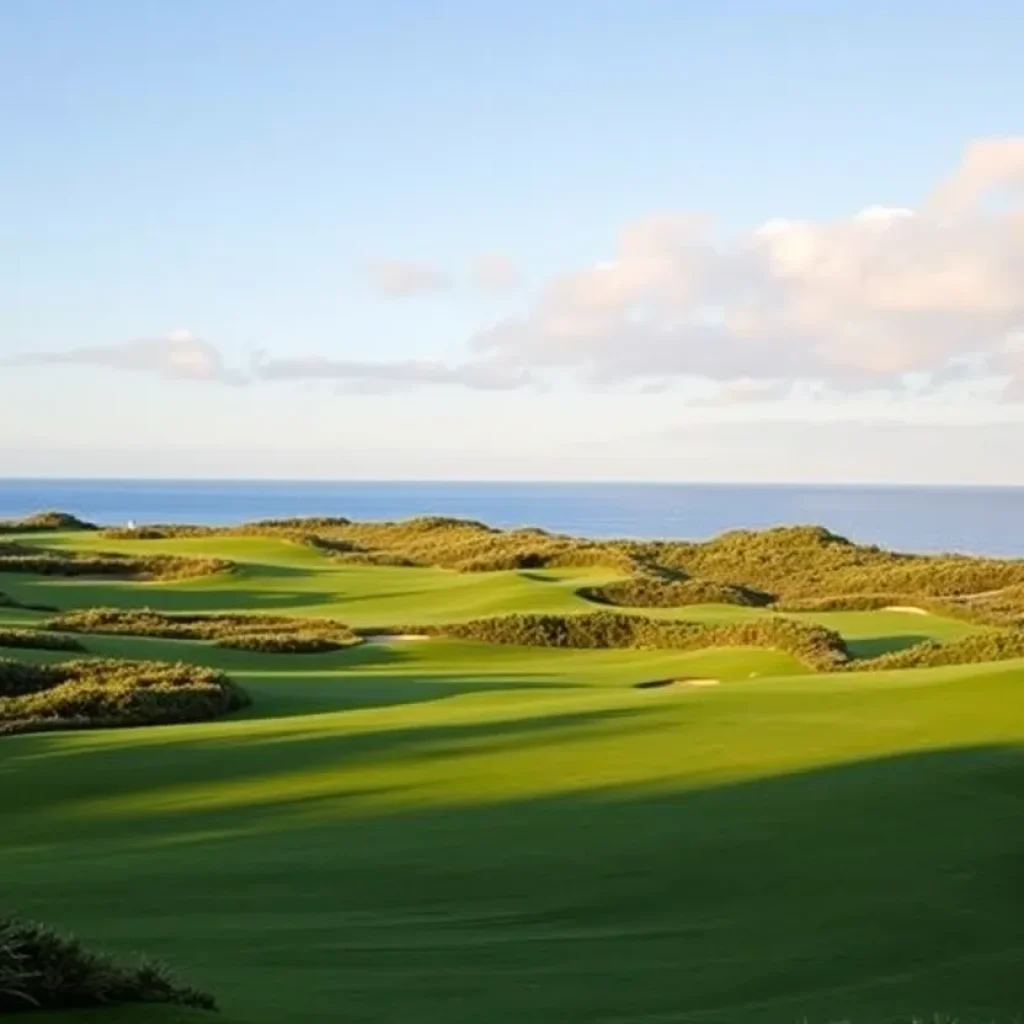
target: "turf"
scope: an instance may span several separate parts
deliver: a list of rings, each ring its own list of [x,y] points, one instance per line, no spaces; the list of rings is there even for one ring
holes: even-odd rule
[[[468,1024],[472,1022],[790,1024],[876,1024],[944,1014],[962,1024],[1008,1024],[1024,1011],[1024,917],[1024,666],[1020,662],[899,672],[813,675],[781,653],[736,649],[690,653],[521,649],[442,641],[393,641],[325,655],[259,655],[201,643],[89,635],[83,641],[93,654],[185,659],[224,668],[254,696],[253,707],[229,719],[187,726],[8,737],[0,740],[0,878],[10,906],[121,953],[144,949],[219,997],[227,1024],[279,1021]],[[356,626],[451,619],[507,610],[587,610],[575,591],[593,572],[455,574],[439,570],[341,566],[297,544],[218,538],[152,543],[154,551],[224,555],[245,563],[230,576],[163,584],[5,577],[0,590],[25,601],[69,607],[99,604],[195,611],[244,610],[336,615]],[[929,615],[851,612],[812,616],[875,651],[923,638],[951,639],[972,627]],[[193,1023],[202,1013],[129,1009],[40,1015],[49,1024]],[[721,686],[636,689],[638,682],[711,677]],[[671,612],[700,618],[764,612],[710,607]],[[32,621],[33,614],[0,607],[0,621]],[[98,546],[98,539],[68,534],[61,543]]]

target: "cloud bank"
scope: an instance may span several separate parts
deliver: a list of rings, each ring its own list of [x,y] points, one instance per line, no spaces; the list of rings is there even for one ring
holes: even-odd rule
[[[682,378],[702,381],[708,397],[693,401],[710,406],[784,401],[796,394],[921,393],[967,379],[1002,381],[1002,401],[1024,400],[1024,137],[975,141],[966,147],[958,164],[912,209],[874,204],[848,217],[822,223],[776,217],[738,237],[721,239],[705,216],[683,213],[658,214],[623,226],[614,257],[559,275],[540,288],[521,313],[481,329],[469,340],[466,358],[454,365],[427,360],[362,361],[317,355],[265,358],[244,369],[230,369],[216,347],[185,331],[127,343],[13,357],[6,365],[76,364],[155,373],[170,378],[227,383],[330,380],[354,392],[441,385],[480,390],[515,390],[548,378],[570,378],[592,387],[620,387],[654,396]],[[451,277],[430,264],[393,259],[368,267],[371,284],[382,295],[398,298],[450,289]],[[493,291],[520,283],[519,270],[500,254],[479,257],[471,272],[475,286]]]
[[[702,217],[667,213],[631,223],[622,230],[615,258],[551,280],[526,315],[508,319],[476,334],[474,351],[507,365],[569,370],[597,383],[684,376],[717,381],[816,381],[848,390],[899,387],[906,374],[941,374],[955,361],[973,357],[985,371],[1022,380],[1024,361],[1014,335],[1024,329],[1024,138],[973,142],[955,171],[938,185],[919,210],[873,206],[843,220],[821,223],[774,218],[741,238],[718,241]]]

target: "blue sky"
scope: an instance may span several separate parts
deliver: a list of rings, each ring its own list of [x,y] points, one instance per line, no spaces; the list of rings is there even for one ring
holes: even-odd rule
[[[573,2],[149,2],[9,0],[0,7],[0,393],[0,475],[825,480],[1024,483],[1024,218],[1020,56],[1024,9],[1017,3]]]

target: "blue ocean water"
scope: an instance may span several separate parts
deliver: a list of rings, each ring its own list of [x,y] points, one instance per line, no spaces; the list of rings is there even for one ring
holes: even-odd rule
[[[227,524],[272,517],[339,515],[355,519],[390,519],[429,514],[469,517],[502,527],[529,525],[590,537],[702,539],[732,528],[816,523],[856,540],[908,551],[945,551],[1024,556],[1024,488],[1012,488],[594,483],[312,482],[58,480],[0,480],[0,519],[46,509],[67,511],[103,524],[162,522]]]

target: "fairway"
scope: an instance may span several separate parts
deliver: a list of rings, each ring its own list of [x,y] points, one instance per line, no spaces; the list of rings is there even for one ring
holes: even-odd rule
[[[349,1021],[367,1024],[663,1024],[887,1024],[914,1020],[1010,1024],[1024,1012],[1024,661],[894,671],[817,673],[782,651],[743,646],[690,650],[528,648],[449,638],[382,637],[323,654],[267,654],[194,640],[88,633],[79,637],[88,655],[182,662],[222,669],[248,692],[253,704],[224,718],[183,725],[0,736],[0,873],[5,904],[119,954],[144,950],[218,998],[223,1014],[147,1007],[26,1015],[53,1024],[224,1020],[228,1024]],[[23,605],[336,618],[362,631],[458,622],[511,612],[585,614],[595,608],[578,590],[616,579],[619,571],[598,567],[462,572],[435,566],[348,565],[293,539],[229,536],[120,541],[90,532],[17,538],[50,549],[229,558],[237,564],[230,573],[156,582],[1,573],[0,591]],[[841,633],[855,658],[973,635],[984,628],[939,615],[881,609],[792,613]],[[671,621],[719,623],[778,617],[765,607],[694,605],[629,611]],[[49,612],[0,605],[0,625],[39,626]],[[42,664],[60,661],[66,653],[0,650]]]

